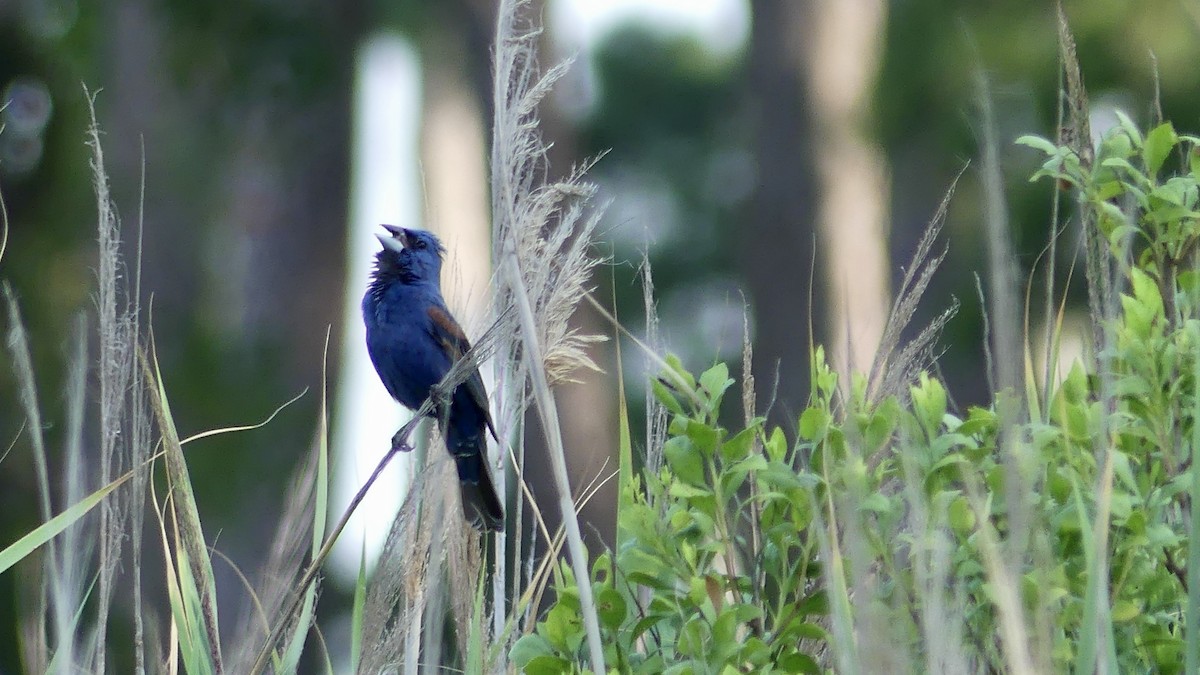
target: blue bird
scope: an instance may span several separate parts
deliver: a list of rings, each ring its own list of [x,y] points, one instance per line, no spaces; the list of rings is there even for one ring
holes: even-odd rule
[[[376,235],[383,247],[377,254],[371,281],[362,303],[368,353],[380,379],[393,398],[412,411],[420,408],[431,392],[457,361],[471,350],[464,332],[446,308],[439,286],[444,247],[432,233],[383,224],[388,233]],[[495,433],[489,411],[487,393],[477,368],[450,395],[448,410],[437,400],[431,416],[437,419],[447,447],[456,462],[465,517],[477,530],[490,531],[503,530],[504,512],[486,465],[486,433]]]

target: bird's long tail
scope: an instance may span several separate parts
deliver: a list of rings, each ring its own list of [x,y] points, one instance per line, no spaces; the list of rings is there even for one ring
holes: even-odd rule
[[[476,449],[462,454],[454,453],[460,482],[461,499],[466,519],[478,530],[486,532],[504,530],[504,510],[485,462],[485,445],[481,442]]]

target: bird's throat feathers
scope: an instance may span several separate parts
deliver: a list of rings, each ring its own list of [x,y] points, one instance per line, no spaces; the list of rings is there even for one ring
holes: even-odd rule
[[[397,255],[386,250],[377,253],[368,289],[368,293],[375,302],[379,302],[388,289],[396,285],[413,286],[429,284],[435,291],[440,287],[437,279],[430,280],[424,278],[423,270],[419,270],[399,259]]]

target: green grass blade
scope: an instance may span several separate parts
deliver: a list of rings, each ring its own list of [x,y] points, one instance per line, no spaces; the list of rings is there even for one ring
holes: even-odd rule
[[[171,497],[167,496],[160,508],[153,482],[150,482],[151,499],[157,519],[161,544],[164,555],[164,577],[171,617],[171,622],[169,647],[173,663],[176,655],[181,656],[184,662],[185,670],[189,673],[204,673],[212,671],[203,667],[206,659],[198,660],[199,647],[196,638],[196,631],[192,615],[189,611],[182,588],[183,581],[180,569],[187,566],[182,563],[183,557],[178,561],[172,558],[170,540],[167,530],[165,514],[172,508],[169,502]]]
[[[139,357],[144,375],[154,394],[150,397],[162,438],[166,476],[171,491],[170,500],[175,527],[179,529],[176,541],[180,545],[177,553],[180,563],[186,562],[189,566],[187,574],[196,583],[198,607],[205,632],[206,643],[212,651],[210,657],[216,673],[223,672],[219,641],[215,581],[189,474],[163,382],[154,351],[153,336],[149,354],[139,349]]]
[[[464,671],[468,673],[480,673],[489,672],[484,663],[485,618],[484,597],[487,586],[486,579],[486,569],[481,566],[475,586],[475,591],[471,611],[464,663]]]
[[[82,518],[101,502],[107,496],[133,476],[131,471],[92,493],[20,538],[0,552],[0,575]]]
[[[190,654],[185,653],[185,661],[194,665],[188,671],[207,675],[218,672],[219,667],[215,663],[213,645],[205,628],[207,615],[202,591],[193,572],[194,567],[188,553],[186,543],[180,542],[180,532],[176,530],[176,562],[182,611],[187,620],[189,635]]]
[[[327,330],[323,359],[321,396],[318,415],[318,426],[316,434],[317,465],[312,533],[311,560],[319,559],[325,535],[328,500],[328,416],[326,375],[329,334]],[[282,657],[282,663],[276,670],[280,673],[294,673],[298,669],[308,633],[314,619],[317,592],[315,582],[307,586],[299,618]],[[279,620],[287,621],[289,617],[285,616]]]
[[[614,335],[613,343],[616,351],[616,362],[618,409],[618,457],[619,465],[617,499],[617,551],[621,549],[628,536],[621,524],[621,512],[633,484],[633,469],[632,446],[625,386],[624,387],[622,356],[620,346],[620,335]]]

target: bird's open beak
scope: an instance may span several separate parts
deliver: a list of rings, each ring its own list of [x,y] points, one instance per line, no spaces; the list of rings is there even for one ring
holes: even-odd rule
[[[377,234],[376,236],[384,247],[386,249],[399,253],[409,246],[409,236],[407,232],[404,228],[398,226],[387,224],[380,225],[389,232],[391,236]]]

